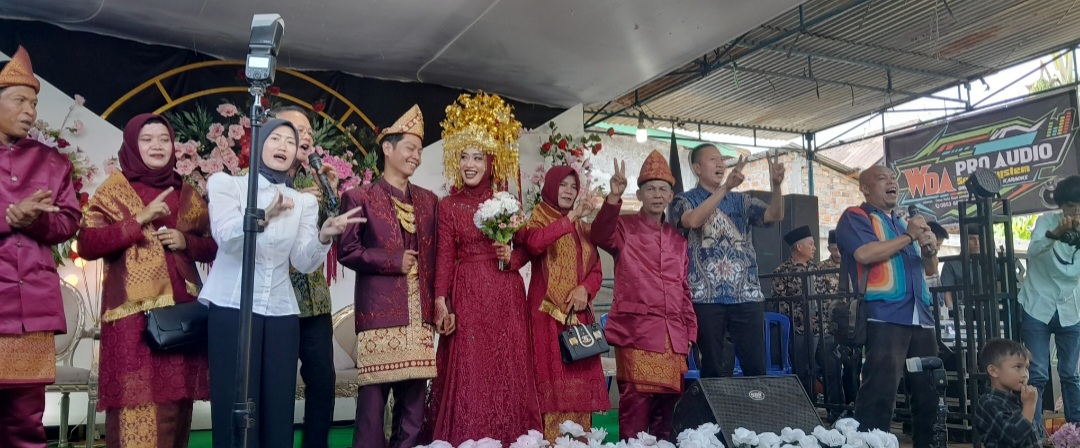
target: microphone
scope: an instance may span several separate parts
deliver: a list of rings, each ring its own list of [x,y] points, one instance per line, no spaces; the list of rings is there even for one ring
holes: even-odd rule
[[[320,155],[312,153],[308,157],[308,163],[312,169],[316,172],[324,196],[328,198],[328,204],[331,209],[336,209],[338,205],[336,196],[330,186],[330,182],[324,173],[322,173],[323,162]]]
[[[915,204],[909,204],[907,209],[909,217],[908,218],[909,222],[913,217],[921,215]],[[936,254],[936,250],[933,244],[927,244],[920,247],[925,254],[932,256]]]
[[[939,369],[943,368],[943,363],[941,359],[937,357],[913,357],[907,359],[906,362],[907,371],[914,373]]]

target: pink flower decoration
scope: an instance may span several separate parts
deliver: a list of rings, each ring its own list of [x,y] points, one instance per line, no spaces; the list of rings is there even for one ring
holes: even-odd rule
[[[80,107],[84,106],[85,102],[85,98],[78,94],[74,95],[75,104]]]
[[[243,137],[245,132],[244,128],[240,125],[230,125],[228,134],[230,139],[235,140],[239,140]]]
[[[198,166],[195,162],[189,159],[182,160],[178,160],[176,166],[175,171],[182,176],[187,176],[193,173]],[[108,168],[105,169],[108,170]]]
[[[365,185],[370,184],[373,178],[373,172],[371,169],[367,169],[364,171],[363,180],[363,184]]]
[[[344,182],[340,188],[341,192],[347,191],[354,188],[360,184],[360,180],[356,177],[352,177]],[[369,183],[368,181],[363,184]]]
[[[229,139],[222,135],[219,135],[214,141],[216,145],[216,148],[220,148],[230,150],[232,145]]]
[[[209,131],[206,136],[208,140],[214,141],[220,136],[224,135],[225,129],[224,125],[218,123],[214,123],[209,127]]]
[[[85,129],[84,123],[77,119],[73,121],[74,127],[74,133],[79,134],[77,133],[82,133]]]
[[[104,165],[104,171],[107,176],[111,175],[114,173],[119,171],[118,163],[118,159],[114,157],[106,161]]]
[[[251,121],[249,117],[241,117],[240,120],[240,125],[245,128],[250,128],[251,126]]]
[[[500,223],[499,226],[500,229],[505,229],[507,225],[505,224],[507,223]]]
[[[201,169],[207,176],[220,172],[224,169],[224,164],[221,158],[213,157],[209,159],[203,159],[198,162]]]
[[[222,116],[227,118],[232,117],[237,115],[239,111],[236,106],[230,103],[223,103],[217,107],[217,112]]]

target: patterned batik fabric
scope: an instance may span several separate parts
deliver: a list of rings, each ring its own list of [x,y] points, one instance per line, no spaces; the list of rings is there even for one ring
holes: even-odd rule
[[[815,335],[820,335],[820,329],[819,322],[824,322],[824,328],[828,330],[831,311],[834,300],[808,300],[807,305],[811,314],[811,325]],[[803,287],[802,278],[797,276],[773,277],[773,296],[801,298],[803,294]],[[798,301],[782,301],[777,304],[779,312],[790,317],[796,330],[800,334],[804,333],[805,319],[804,307]],[[793,259],[789,259],[776,268],[775,273],[794,273],[819,270],[824,269],[819,262],[811,260],[804,264],[797,263]],[[835,279],[830,276],[811,276],[810,280],[814,290],[810,295],[826,295],[835,293],[836,289]]]
[[[435,378],[436,368],[433,327],[423,322],[421,310],[418,271],[415,265],[407,276],[409,291],[408,297],[409,325],[376,329],[358,332],[356,349],[357,357],[359,386],[390,383],[407,380]]]
[[[665,338],[665,352],[661,353],[627,347],[615,347],[616,371],[616,378],[619,383],[633,383],[638,393],[677,394],[682,393],[685,375],[688,369],[686,356],[674,352],[669,338]]]
[[[767,204],[742,192],[729,192],[701,228],[688,229],[679,225],[680,217],[705,201],[712,194],[701,187],[677,195],[671,207],[671,218],[688,241],[689,271],[688,280],[694,304],[736,304],[760,302],[764,300],[758,277],[758,266],[750,226],[763,226]]]
[[[33,332],[18,335],[0,334],[0,366],[0,385],[15,385],[24,386],[50,384],[55,382],[56,370],[56,358],[54,342],[55,335],[51,332]]]
[[[189,400],[156,404],[152,403],[129,407],[106,410],[106,446],[113,448],[143,448],[147,447],[164,448],[184,448],[188,446],[192,416],[193,402]]]

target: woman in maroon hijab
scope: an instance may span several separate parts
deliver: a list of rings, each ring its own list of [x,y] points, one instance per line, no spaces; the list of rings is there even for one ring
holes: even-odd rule
[[[541,194],[542,200],[534,209],[528,223],[516,236],[532,257],[532,275],[528,292],[527,306],[530,314],[532,343],[535,357],[534,365],[545,436],[549,442],[561,435],[558,428],[563,421],[571,420],[588,430],[591,426],[592,412],[609,409],[610,404],[599,356],[567,364],[562,363],[558,338],[568,314],[573,310],[573,321],[592,322],[588,307],[601,286],[602,272],[597,249],[590,241],[590,225],[580,219],[592,213],[593,205],[585,198],[578,202],[579,176],[572,167],[556,165],[547,172]]]
[[[144,311],[195,300],[202,283],[194,262],[212,262],[218,248],[211,237],[207,205],[195,188],[185,183],[175,171],[174,132],[164,116],[144,113],[131,119],[124,129],[123,144],[119,152],[120,171],[107,178],[90,199],[78,239],[79,255],[88,260],[103,259],[101,344],[98,409],[106,411],[106,444],[110,447],[136,447],[181,448],[187,446],[194,400],[206,400],[209,394],[206,348],[177,353],[151,351],[142,338],[147,324]]]

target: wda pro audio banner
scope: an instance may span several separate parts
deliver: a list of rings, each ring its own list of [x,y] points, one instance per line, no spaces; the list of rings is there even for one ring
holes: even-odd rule
[[[1074,138],[1077,128],[1076,91],[1062,93],[1034,99],[1011,106],[890,137],[884,139],[886,163],[894,170],[900,185],[899,204],[903,210],[912,203],[928,217],[943,223],[955,223],[958,219],[958,203],[968,197],[964,184],[973,171],[980,168],[992,169],[1002,181],[1001,197],[1011,199],[1013,214],[1033,213],[1056,208],[1051,200],[1053,189],[1058,179],[1078,172]]]

